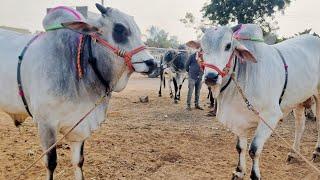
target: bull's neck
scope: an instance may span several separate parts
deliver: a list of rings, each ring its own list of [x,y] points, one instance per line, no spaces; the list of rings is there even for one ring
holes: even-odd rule
[[[80,78],[77,71],[77,60],[79,40],[80,34],[66,29],[62,29],[57,31],[48,33],[48,39],[55,39],[53,44],[52,42],[52,54],[54,57],[55,61],[51,62],[51,66],[49,71],[54,71],[59,72],[56,76],[51,78],[52,82],[52,90],[54,94],[61,96],[65,96],[71,99],[83,96],[92,96],[97,97],[102,95],[105,91],[105,87],[99,80],[97,76],[92,67],[88,61],[89,56],[88,49],[88,43],[85,43],[82,49],[81,67],[83,71],[83,76]],[[113,56],[110,55],[109,51],[108,51],[95,43],[92,42],[92,50],[93,56],[97,59],[96,63],[99,71],[103,77],[105,79],[110,82],[113,82],[115,72]]]
[[[238,85],[240,86],[244,93],[245,93],[252,90],[253,86],[248,84],[254,81],[256,77],[252,76],[252,74],[257,73],[260,69],[259,64],[246,61],[238,59],[236,67],[234,73],[234,78]],[[234,98],[238,98],[240,95],[234,82],[232,80],[229,85],[224,91],[224,92],[220,93],[218,97],[219,106],[220,106],[226,103],[226,105],[231,105],[229,104]],[[240,42],[242,43],[254,54],[259,54],[258,50],[260,46],[264,44],[263,42],[259,42],[243,41],[245,42]],[[230,73],[225,79],[222,84],[224,85],[230,77]],[[234,62],[232,68],[235,65]]]
[[[231,76],[233,75],[236,80],[238,79],[239,75],[239,69],[240,63],[238,58],[237,62],[236,60],[234,60],[230,69],[230,73],[223,79],[221,88],[220,92],[221,91],[218,97],[218,101],[220,105],[227,99],[231,98],[232,97],[236,94],[236,88],[233,81],[232,82]],[[233,70],[234,68],[234,72]]]

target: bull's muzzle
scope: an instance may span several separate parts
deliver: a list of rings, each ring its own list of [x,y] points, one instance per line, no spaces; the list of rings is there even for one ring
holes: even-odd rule
[[[209,86],[213,86],[217,84],[218,79],[219,75],[215,73],[211,72],[209,73],[207,73],[204,80],[205,80],[205,83]]]
[[[153,59],[148,59],[150,60],[145,60],[144,62],[147,66],[149,70],[148,73],[149,74],[153,73],[157,68],[157,64],[155,60]]]

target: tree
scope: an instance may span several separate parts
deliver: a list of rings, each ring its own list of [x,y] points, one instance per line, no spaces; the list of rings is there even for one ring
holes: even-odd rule
[[[180,22],[184,24],[186,27],[191,29],[197,34],[197,38],[200,38],[203,33],[201,29],[204,28],[206,28],[208,26],[212,26],[212,23],[208,22],[208,20],[204,18],[200,20],[197,19],[191,12],[187,12],[184,18],[180,19]]]
[[[147,38],[146,42],[145,42],[147,46],[162,48],[176,48],[179,46],[179,42],[177,37],[175,36],[170,36],[168,32],[155,26],[151,26],[150,29],[147,30]]]
[[[292,0],[211,0],[210,3],[205,5],[202,10],[204,13],[204,17],[210,20],[215,24],[225,25],[234,22],[239,24],[251,23],[259,24],[265,33],[268,33],[277,28],[277,22],[274,20],[275,16],[274,16],[277,11],[282,11],[283,14],[285,8],[289,5]]]

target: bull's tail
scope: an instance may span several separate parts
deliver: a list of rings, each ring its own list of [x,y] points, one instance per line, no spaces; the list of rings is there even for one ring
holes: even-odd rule
[[[166,83],[165,76],[161,75],[164,77],[162,77],[163,81],[163,87],[166,88]]]

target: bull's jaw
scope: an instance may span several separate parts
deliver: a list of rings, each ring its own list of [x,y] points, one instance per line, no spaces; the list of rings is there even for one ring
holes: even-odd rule
[[[114,92],[121,92],[126,86],[128,82],[129,78],[132,73],[130,73],[124,72],[118,80],[114,86],[113,89]]]

